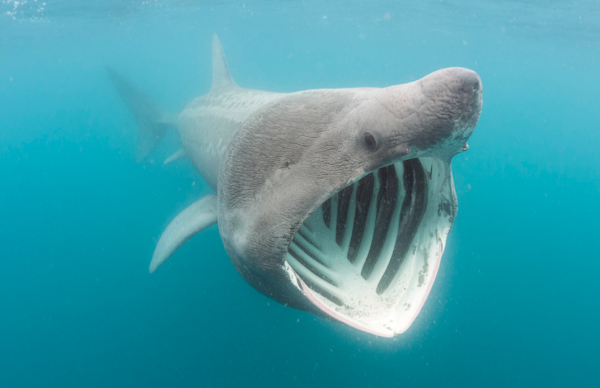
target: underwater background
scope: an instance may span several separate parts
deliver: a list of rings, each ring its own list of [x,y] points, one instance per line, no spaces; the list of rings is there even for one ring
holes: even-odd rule
[[[465,1],[151,1],[0,0],[0,387],[225,387],[336,386],[371,387],[441,386],[448,387],[588,387],[600,385],[600,287],[600,1]],[[143,164],[135,164],[136,125],[104,71],[105,64],[115,68],[174,112],[211,88],[211,37],[214,32],[221,39],[234,80],[242,87],[284,92],[315,88],[380,87],[413,81],[443,67],[460,66],[476,70],[483,81],[483,111],[468,152],[455,156],[453,166],[459,210],[433,289],[422,311],[408,331],[392,339],[380,338],[277,304],[255,291],[239,276],[223,249],[216,224],[193,238],[152,276],[147,269],[158,237],[175,215],[210,190],[186,159],[163,167],[161,162],[179,147],[173,132]]]

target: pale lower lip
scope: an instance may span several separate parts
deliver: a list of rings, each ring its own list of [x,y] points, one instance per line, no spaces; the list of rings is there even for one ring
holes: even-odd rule
[[[423,305],[437,272],[446,237],[454,216],[443,209],[454,195],[449,166],[439,159],[421,158],[400,162],[372,173],[337,193],[311,214],[297,232],[288,248],[287,262],[300,281],[302,293],[318,308],[337,320],[363,331],[386,337],[405,331],[413,321]],[[446,203],[440,197],[445,194]]]

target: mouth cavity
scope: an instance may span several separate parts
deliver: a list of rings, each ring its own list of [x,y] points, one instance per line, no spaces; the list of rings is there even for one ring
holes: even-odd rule
[[[285,268],[293,282],[317,307],[335,319],[372,334],[388,337],[404,332],[410,325],[420,310],[434,281],[446,238],[456,214],[456,203],[450,168],[448,164],[437,158],[418,158],[395,163],[369,173],[356,182],[338,191],[308,216],[294,236],[287,253]]]

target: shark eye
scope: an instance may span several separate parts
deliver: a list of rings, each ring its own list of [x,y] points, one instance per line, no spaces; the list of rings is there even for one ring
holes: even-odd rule
[[[363,136],[363,142],[365,146],[368,150],[373,151],[377,148],[377,143],[375,138],[370,132],[366,132]]]

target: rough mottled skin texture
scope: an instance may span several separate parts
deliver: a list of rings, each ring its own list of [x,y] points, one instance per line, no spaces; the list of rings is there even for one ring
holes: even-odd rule
[[[188,158],[211,187],[216,191],[218,177],[225,152],[233,136],[244,121],[253,113],[263,106],[280,97],[281,94],[239,88],[235,86],[231,88],[213,90],[208,94],[198,98],[193,101],[183,110],[179,116],[178,132],[181,138],[182,145]]]
[[[416,82],[382,89],[368,88],[305,91],[282,96],[258,110],[243,123],[231,141],[221,167],[218,189],[220,230],[226,249],[239,272],[258,290],[274,299],[297,308],[315,312],[315,308],[300,294],[283,269],[285,254],[291,239],[306,217],[330,196],[367,172],[404,159],[433,155],[449,162],[451,157],[462,150],[477,121],[481,107],[481,84],[477,74],[467,69],[452,68],[438,71]],[[373,151],[366,148],[361,140],[365,132],[371,132],[377,140],[377,148]]]
[[[321,314],[312,304],[308,302],[295,286],[291,287],[288,275],[282,269],[282,261],[291,238],[302,221],[308,214],[307,210],[324,201],[334,188],[344,185],[357,176],[356,165],[347,154],[347,150],[356,147],[358,143],[354,137],[348,135],[345,127],[347,115],[357,102],[352,100],[356,92],[349,90],[318,90],[292,94],[275,101],[258,112],[244,124],[232,142],[221,173],[219,190],[223,240],[235,266],[249,283],[268,296],[284,304]],[[246,258],[240,259],[239,252],[244,252]],[[263,209],[266,204],[270,210]]]

